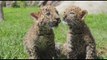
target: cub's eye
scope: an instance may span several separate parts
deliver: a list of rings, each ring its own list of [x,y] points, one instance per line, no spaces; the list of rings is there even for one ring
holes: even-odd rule
[[[50,12],[47,12],[49,13],[45,14],[49,16],[50,14]]]
[[[57,10],[56,12],[58,14],[59,14]]]

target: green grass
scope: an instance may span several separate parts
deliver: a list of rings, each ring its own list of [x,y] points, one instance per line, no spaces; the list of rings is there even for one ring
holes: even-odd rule
[[[31,12],[35,12],[39,11],[39,8],[35,7],[33,8],[4,8],[4,13],[5,21],[4,21],[0,23],[0,58],[3,59],[15,59],[28,58],[28,56],[24,49],[23,44],[23,38],[25,34],[32,25],[33,24],[33,20],[31,19],[30,14]],[[97,50],[101,53],[99,53],[103,58],[107,58],[107,26],[106,28],[107,24],[107,14],[99,14],[97,15],[88,15],[85,20],[91,31],[96,41],[97,46]],[[58,28],[57,28],[54,30],[55,34],[55,41],[62,44],[66,41],[66,37],[68,28],[67,26],[61,23]]]

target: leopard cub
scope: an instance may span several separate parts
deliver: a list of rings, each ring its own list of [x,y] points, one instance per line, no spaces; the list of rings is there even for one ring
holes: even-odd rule
[[[28,58],[33,59],[51,59],[56,58],[58,57],[55,49],[54,33],[52,28],[55,27],[57,27],[60,22],[61,21],[58,13],[55,7],[50,5],[45,6],[41,7],[40,12],[36,13],[31,13],[31,15],[34,19],[35,23],[33,25],[27,33],[24,38],[24,45],[30,57]]]
[[[76,6],[70,6],[72,7],[68,8],[64,11],[63,17],[63,21],[66,22],[69,27],[69,31],[67,36],[67,40],[65,44],[63,45],[62,52],[61,53],[65,55],[67,58],[72,59],[96,59],[96,44],[94,39],[90,31],[88,26],[86,24],[84,20],[84,19],[87,14],[87,10],[83,10],[80,8]]]

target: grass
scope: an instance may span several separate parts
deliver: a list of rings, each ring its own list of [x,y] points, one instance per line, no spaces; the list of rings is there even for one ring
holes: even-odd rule
[[[25,34],[32,25],[33,24],[33,20],[31,19],[30,14],[31,12],[35,12],[39,11],[39,8],[36,7],[32,8],[28,7],[30,8],[4,8],[4,14],[5,20],[2,22],[0,22],[0,59],[23,59],[28,58],[28,56],[24,49],[23,44],[23,38]],[[99,14],[97,15],[88,15],[85,20],[91,31],[96,41],[97,47],[97,49],[99,53],[98,54],[105,59],[107,58],[107,36],[106,38],[107,34],[107,14]],[[54,30],[55,34],[55,41],[62,44],[66,41],[66,36],[68,28],[67,26],[61,23],[58,28],[57,28]]]

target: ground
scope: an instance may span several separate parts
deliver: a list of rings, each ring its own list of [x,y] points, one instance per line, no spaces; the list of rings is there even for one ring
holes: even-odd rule
[[[29,8],[4,8],[4,13],[5,21],[1,22],[0,25],[0,58],[3,59],[7,59],[5,58],[11,59],[15,59],[28,58],[28,56],[25,51],[23,45],[23,38],[25,34],[32,25],[33,21],[31,17],[30,18],[30,13],[33,12],[37,11],[36,12],[40,9],[36,7],[31,7]],[[107,24],[107,14],[100,14],[96,15],[88,15],[85,20],[91,31],[96,41],[98,53],[103,59],[107,59],[107,26],[106,28]],[[56,27],[54,31],[55,33],[55,41],[62,44],[65,42],[66,38],[67,31],[68,29],[67,25],[65,25],[61,23],[57,29]]]

